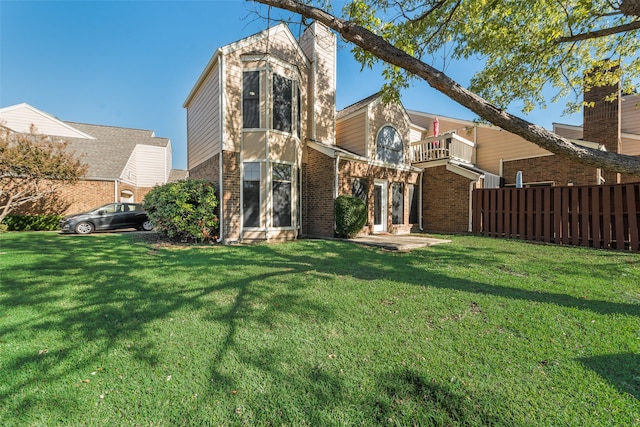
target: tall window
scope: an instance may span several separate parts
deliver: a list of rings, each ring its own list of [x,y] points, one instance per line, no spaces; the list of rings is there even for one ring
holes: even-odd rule
[[[359,198],[365,202],[366,205],[368,198],[368,191],[367,180],[362,178],[352,178],[352,196]]]
[[[273,129],[288,132],[292,131],[293,106],[292,102],[293,98],[293,81],[279,75],[275,74],[273,76]]]
[[[393,126],[384,126],[378,134],[376,141],[376,158],[377,160],[395,164],[404,164],[404,148],[401,136]]]
[[[404,224],[404,185],[401,183],[392,183],[392,224]]]
[[[258,71],[243,72],[243,128],[260,128],[260,100],[259,96],[260,92],[260,72]]]
[[[273,227],[288,227],[292,225],[291,202],[292,178],[292,169],[291,165],[273,164],[272,169],[272,192],[273,214]]]
[[[409,221],[410,224],[417,224],[419,221],[418,210],[418,206],[419,196],[416,190],[416,186],[412,184],[408,184],[409,202],[410,206]]]
[[[260,227],[260,175],[261,165],[257,162],[249,162],[244,164],[243,191],[243,225],[246,227]]]

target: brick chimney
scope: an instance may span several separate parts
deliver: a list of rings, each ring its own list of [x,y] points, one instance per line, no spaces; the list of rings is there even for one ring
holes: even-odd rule
[[[583,140],[603,144],[608,152],[619,153],[621,148],[621,98],[620,82],[616,84],[598,87],[594,87],[585,90],[584,99],[585,105],[583,109]],[[603,176],[607,184],[611,184],[620,182],[620,175],[613,172],[603,171]],[[617,99],[613,101],[607,101],[606,98],[611,96],[613,93],[617,93]]]

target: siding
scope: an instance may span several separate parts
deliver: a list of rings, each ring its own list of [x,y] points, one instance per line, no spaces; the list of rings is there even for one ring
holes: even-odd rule
[[[156,185],[160,185],[166,182],[168,176],[166,170],[167,156],[167,152],[165,148],[141,145],[137,145],[134,154],[137,166],[136,177],[136,185],[139,187],[152,187]],[[159,165],[166,165],[160,169]]]
[[[621,137],[622,148],[621,152],[624,154],[634,156],[640,156],[640,135],[634,138]]]
[[[219,114],[220,110],[219,97],[220,85],[218,72],[219,62],[212,69],[201,87],[187,108],[187,128],[188,150],[188,169],[191,169],[209,159],[220,151],[220,131]]]
[[[373,104],[370,112],[371,122],[369,133],[369,140],[371,157],[375,158],[376,139],[379,131],[384,125],[391,125],[396,129],[402,138],[403,146],[405,152],[404,159],[409,160],[407,155],[410,138],[410,123],[404,112],[404,108],[397,103],[389,104],[380,101]]]
[[[367,155],[366,145],[367,139],[366,131],[367,109],[363,109],[362,112],[343,120],[339,121],[337,124],[336,145],[342,148],[363,156]]]
[[[621,122],[621,133],[631,133],[640,135],[640,96],[625,96],[622,101]]]
[[[518,136],[502,130],[498,128],[488,128],[483,126],[477,128],[477,136],[476,161],[478,167],[494,174],[500,174],[500,159],[511,160],[548,155],[549,152],[528,141]]]

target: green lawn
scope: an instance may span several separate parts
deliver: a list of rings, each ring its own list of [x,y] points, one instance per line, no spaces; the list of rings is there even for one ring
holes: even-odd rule
[[[0,233],[0,425],[137,425],[141,426],[212,425],[344,426],[348,425],[455,426],[640,426],[640,255],[470,237],[452,237],[453,243],[398,254],[342,242],[313,240],[271,245],[170,247],[141,239],[137,233],[66,236],[55,233]]]

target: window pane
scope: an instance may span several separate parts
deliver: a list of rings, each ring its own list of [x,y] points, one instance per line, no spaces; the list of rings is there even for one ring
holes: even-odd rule
[[[404,224],[404,198],[403,187],[404,187],[402,183],[392,183],[392,224]]]
[[[291,179],[292,167],[289,165],[282,165],[274,164],[272,170],[272,188],[273,218],[273,227],[287,227],[292,225],[291,204]]]
[[[260,71],[243,72],[243,128],[260,128],[260,102],[259,98],[260,88],[259,79]]]
[[[366,205],[368,198],[368,191],[367,180],[359,178],[354,178],[352,181],[352,196],[359,198],[365,202]]]
[[[245,163],[244,166],[243,193],[243,225],[246,227],[260,227],[260,163],[254,163]]]
[[[291,132],[292,128],[292,81],[274,73],[273,78],[273,129],[279,130],[287,132]]]
[[[380,131],[377,137],[376,144],[376,159],[382,161],[395,164],[404,164],[404,149],[401,137],[393,127],[389,126],[385,126]]]
[[[418,215],[418,193],[416,190],[416,186],[410,184],[408,187],[409,194],[410,212],[409,220],[410,224],[416,224],[419,222]]]

